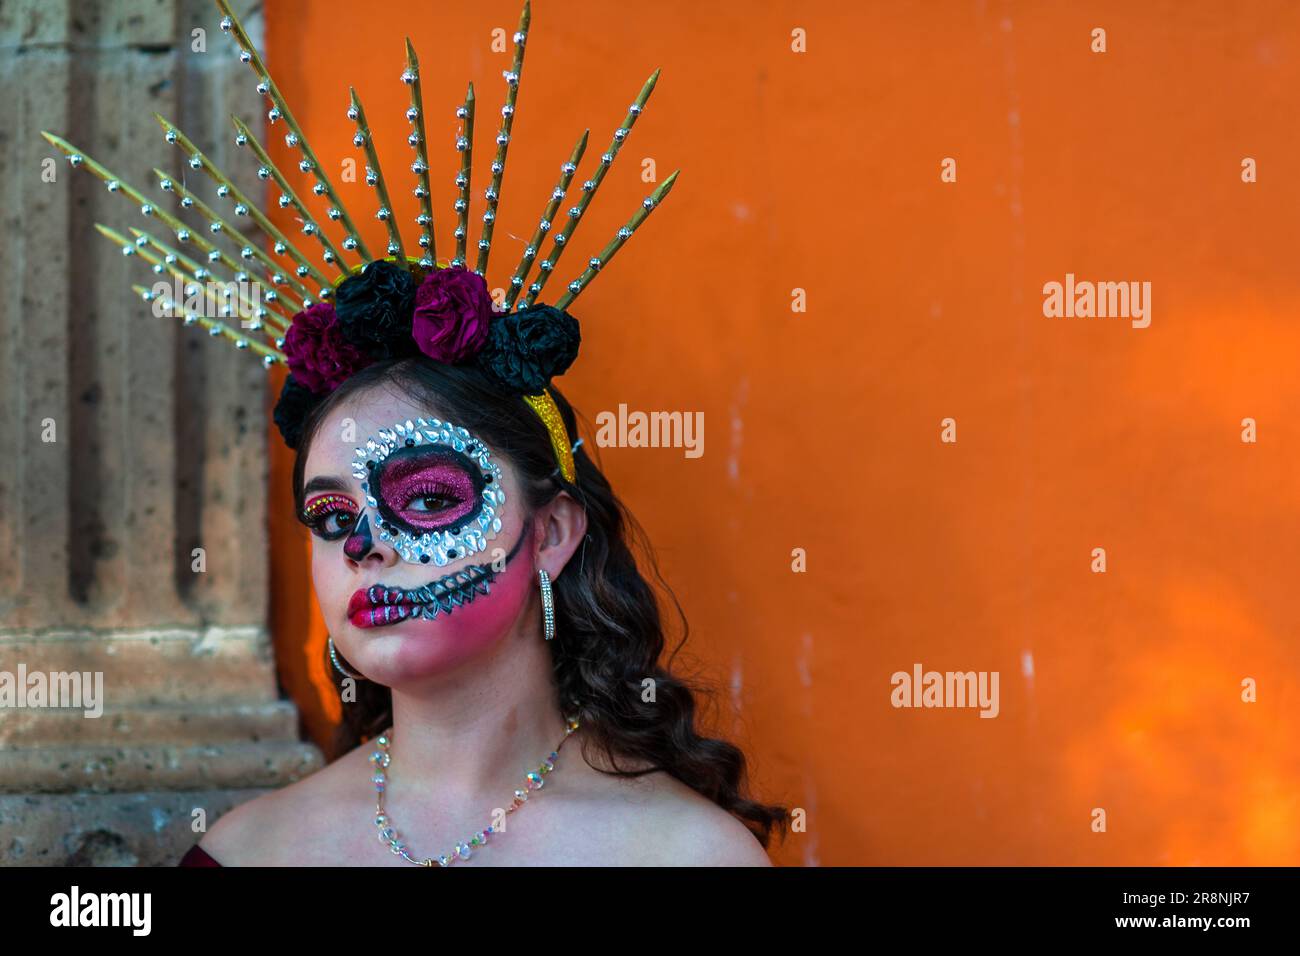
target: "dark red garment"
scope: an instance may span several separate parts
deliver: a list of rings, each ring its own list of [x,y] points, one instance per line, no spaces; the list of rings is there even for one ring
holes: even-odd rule
[[[223,866],[196,843],[186,852],[177,865],[179,867],[219,867]]]

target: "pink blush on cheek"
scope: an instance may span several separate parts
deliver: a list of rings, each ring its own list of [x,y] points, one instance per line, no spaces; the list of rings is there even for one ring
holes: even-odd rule
[[[520,561],[513,561],[490,582],[488,594],[477,594],[470,603],[454,608],[448,616],[440,612],[434,620],[416,619],[389,626],[405,638],[397,657],[398,666],[411,672],[446,669],[479,655],[504,637],[528,602],[531,583],[527,565]]]

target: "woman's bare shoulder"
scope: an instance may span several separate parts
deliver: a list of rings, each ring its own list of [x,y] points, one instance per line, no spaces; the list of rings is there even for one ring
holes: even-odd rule
[[[668,866],[772,866],[771,862],[757,837],[735,816],[668,773],[659,770],[633,777],[610,776],[593,769],[591,782],[575,808],[590,824],[597,823],[609,836],[607,846],[615,851],[621,865]]]
[[[275,866],[311,863],[306,854],[320,842],[314,839],[316,823],[338,815],[343,782],[356,779],[355,765],[364,761],[363,747],[356,749],[303,778],[238,805],[219,817],[199,842],[200,846],[223,866]]]

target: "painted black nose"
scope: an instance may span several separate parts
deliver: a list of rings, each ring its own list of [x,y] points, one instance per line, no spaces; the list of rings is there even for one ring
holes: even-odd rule
[[[346,540],[344,546],[345,555],[358,562],[364,559],[373,549],[373,545],[368,514],[364,514]]]

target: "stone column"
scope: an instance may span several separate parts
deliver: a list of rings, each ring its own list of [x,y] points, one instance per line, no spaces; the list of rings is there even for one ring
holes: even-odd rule
[[[169,317],[157,318],[129,287],[155,280],[147,265],[94,232],[96,221],[127,235],[133,225],[174,244],[174,236],[129,199],[68,162],[38,135],[43,128],[61,136],[168,209],[180,213],[173,195],[158,190],[154,167],[174,175],[224,214],[231,211],[202,173],[189,169],[151,116],[154,110],[171,120],[254,197],[260,195],[247,151],[234,147],[231,112],[260,129],[266,112],[210,0],[9,0],[0,11],[0,350],[0,661],[0,673],[102,672],[103,716],[47,707],[0,707],[0,864],[170,864],[200,836],[190,825],[202,809],[208,826],[229,807],[319,768],[320,751],[300,741],[296,709],[278,693],[268,632],[267,434],[268,375],[256,356]],[[263,28],[257,0],[235,3],[255,41]]]

